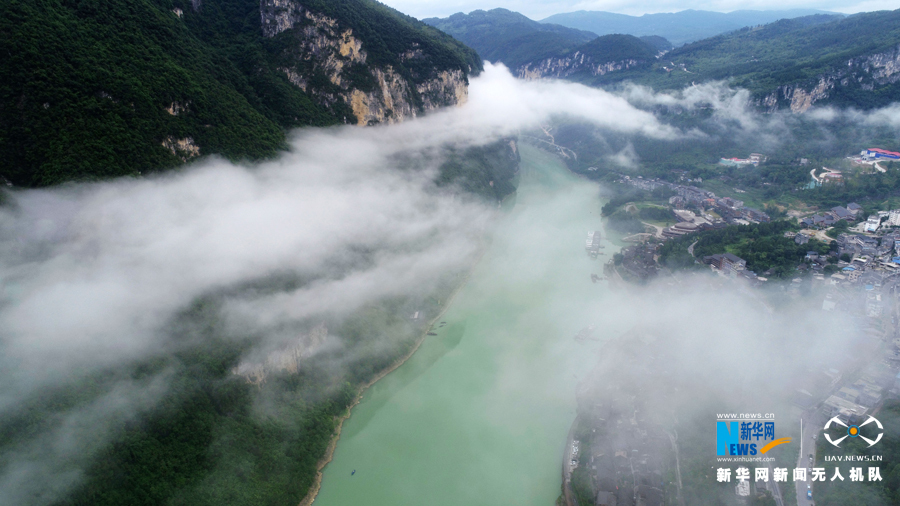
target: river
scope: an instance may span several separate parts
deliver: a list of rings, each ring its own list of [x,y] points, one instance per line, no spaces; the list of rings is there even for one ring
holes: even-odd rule
[[[326,468],[315,506],[382,505],[391,506],[507,504],[550,506],[560,494],[561,462],[568,430],[575,416],[575,391],[578,380],[596,363],[596,353],[603,339],[625,329],[617,329],[614,316],[603,313],[604,301],[613,296],[605,282],[591,283],[590,273],[602,274],[602,265],[610,256],[591,261],[584,249],[587,231],[600,229],[600,199],[596,185],[572,175],[556,156],[521,143],[522,171],[514,208],[501,219],[489,248],[440,321],[445,321],[406,363],[370,388],[345,424],[332,461]],[[575,342],[574,334],[591,323],[597,324],[596,341]],[[606,256],[616,251],[606,240]]]

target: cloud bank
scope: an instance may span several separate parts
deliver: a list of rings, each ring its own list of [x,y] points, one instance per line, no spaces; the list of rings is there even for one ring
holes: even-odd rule
[[[96,372],[173,351],[169,323],[197,299],[264,278],[288,273],[319,280],[273,294],[232,298],[224,307],[225,317],[243,333],[264,336],[257,346],[266,347],[265,336],[285,324],[324,314],[346,314],[381,298],[426,291],[441,274],[463,268],[474,256],[493,217],[492,207],[452,189],[437,187],[434,182],[445,149],[484,145],[558,114],[574,115],[616,132],[667,139],[679,133],[613,94],[565,82],[527,82],[516,80],[502,67],[488,65],[483,75],[473,80],[468,104],[400,125],[362,129],[353,127],[299,130],[291,137],[291,152],[259,165],[236,164],[212,157],[168,175],[13,193],[11,205],[0,209],[0,286],[0,415],[13,415],[30,396]],[[78,480],[77,459],[103,443],[106,421],[131,419],[165,391],[165,374],[145,382],[125,382],[100,396],[94,405],[61,412],[46,434],[22,445],[0,462],[0,502],[13,504],[29,496],[43,503]]]
[[[479,201],[454,188],[438,187],[434,181],[448,148],[482,146],[559,116],[571,117],[621,137],[646,137],[662,141],[699,138],[698,131],[684,132],[659,121],[649,109],[658,106],[712,109],[716,118],[748,134],[780,136],[776,119],[751,114],[746,92],[729,90],[721,85],[698,86],[670,96],[635,87],[616,94],[561,81],[520,81],[503,67],[487,64],[483,74],[472,80],[468,104],[398,125],[360,129],[356,127],[299,130],[290,137],[291,150],[277,159],[256,165],[231,163],[214,157],[162,176],[13,193],[12,204],[0,210],[0,416],[14,416],[32,396],[102,370],[171,352],[176,347],[169,326],[175,317],[200,298],[273,277],[298,276],[313,280],[303,286],[227,297],[222,310],[233,334],[254,336],[255,354],[263,354],[282,338],[286,326],[328,315],[345,315],[383,298],[424,293],[444,274],[464,269],[477,253],[494,220],[495,204]],[[0,504],[48,503],[78,482],[85,458],[107,441],[108,427],[137,417],[166,391],[168,370],[142,381],[124,379],[89,404],[58,412],[47,430],[0,458]],[[825,110],[810,117],[823,122],[855,112]],[[864,116],[894,126],[891,109]],[[634,157],[633,147],[618,152],[620,162]],[[339,340],[330,335],[329,345],[340,346]]]

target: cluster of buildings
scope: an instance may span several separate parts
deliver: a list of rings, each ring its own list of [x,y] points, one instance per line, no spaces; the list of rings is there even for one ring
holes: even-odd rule
[[[731,253],[721,253],[702,257],[702,262],[726,277],[748,282],[752,285],[756,286],[769,280],[765,277],[759,276],[754,272],[746,269],[746,261],[743,259]]]
[[[878,148],[871,148],[861,151],[859,155],[857,155],[848,157],[854,165],[868,165],[873,167],[878,171],[883,173],[887,171],[887,169],[879,164],[879,162],[886,161],[893,161],[900,160],[900,153],[899,153]]]
[[[900,396],[900,334],[897,324],[895,292],[900,282],[900,230],[879,237],[844,233],[837,237],[838,254],[845,259],[837,262],[840,271],[831,276],[822,305],[824,311],[845,313],[850,327],[861,330],[863,341],[871,340],[872,345],[860,344],[861,348],[870,348],[873,354],[864,358],[862,373],[847,381],[835,367],[816,374],[807,375],[811,383],[798,390],[795,404],[810,403],[806,408],[815,406],[826,418],[837,417],[847,424],[862,422],[886,396]],[[828,397],[822,402],[813,404],[809,391],[825,392],[819,398]],[[814,276],[812,282],[823,277],[819,274]]]
[[[669,203],[676,209],[696,208],[702,212],[712,210],[722,218],[716,218],[709,214],[704,214],[703,218],[714,228],[717,223],[728,224],[741,224],[765,222],[770,221],[770,217],[764,212],[757,209],[744,206],[745,202],[727,197],[717,197],[713,192],[701,189],[695,186],[681,185],[657,179],[645,179],[641,177],[633,178],[623,175],[618,182],[630,185],[643,190],[651,191],[661,188],[665,188],[677,193],[669,199]]]
[[[896,210],[884,211],[880,211],[876,214],[870,215],[864,224],[863,228],[867,232],[875,232],[884,227],[900,227],[900,209],[894,209]]]
[[[871,236],[844,233],[839,235],[835,241],[838,249],[837,254],[844,258],[850,257],[850,260],[839,260],[836,265],[840,270],[830,276],[830,285],[855,285],[864,288],[866,292],[872,292],[879,288],[888,280],[900,274],[900,252],[900,230],[885,235],[880,238]],[[827,263],[814,252],[810,252],[807,257],[819,271]],[[867,313],[880,314],[880,296],[872,296]],[[837,303],[826,299],[823,309],[832,310]],[[817,274],[816,279],[824,279],[823,274]]]
[[[749,165],[758,166],[760,163],[765,162],[766,158],[764,155],[757,153],[751,153],[749,158],[745,159],[735,158],[721,158],[718,164],[729,166],[742,166]]]
[[[870,360],[860,377],[854,382],[834,390],[821,406],[822,413],[829,417],[837,416],[847,423],[857,421],[873,410],[884,396],[889,395],[900,395],[900,333],[897,325],[895,292],[900,282],[900,230],[877,237],[842,233],[836,240],[839,254],[851,256],[850,262],[843,260],[838,262],[839,272],[831,276],[831,282],[822,304],[823,310],[843,312],[854,321],[853,326],[862,330],[865,336],[883,344],[875,347],[880,356],[877,360]],[[833,383],[837,384],[840,378],[835,378]]]
[[[605,267],[605,273],[610,275],[613,268],[622,276],[637,282],[644,282],[656,276],[659,270],[659,266],[656,259],[658,253],[659,243],[646,242],[623,248],[619,251],[622,256],[621,262],[617,268],[608,263]]]
[[[727,197],[722,198],[713,198],[712,201],[704,201],[703,203],[716,211],[724,220],[730,224],[747,224],[741,222],[760,223],[770,222],[770,217],[764,212],[754,208],[744,206],[744,202]]]
[[[836,416],[847,424],[864,418],[880,401],[886,391],[886,387],[892,386],[895,378],[891,373],[890,369],[872,364],[865,370],[860,378],[850,386],[842,387],[826,399],[822,405],[822,414],[830,418]]]
[[[721,271],[727,273],[737,273],[745,270],[746,266],[746,261],[735,255],[730,253],[725,253],[723,254],[716,254],[703,257],[703,263],[712,266]]]
[[[858,423],[865,420],[884,398],[900,394],[900,374],[895,374],[894,368],[884,362],[870,361],[862,370],[857,379],[851,385],[837,367],[841,366],[830,367],[824,366],[818,371],[808,371],[792,396],[792,403],[803,410],[817,409],[825,419],[836,417],[846,424]],[[853,367],[850,363],[842,367]]]
[[[820,229],[830,227],[840,220],[844,220],[850,223],[856,221],[862,211],[862,207],[856,203],[849,203],[846,207],[840,206],[834,207],[829,211],[823,213],[819,213],[801,220],[801,225],[807,228]]]
[[[864,369],[851,385],[848,380],[841,384],[842,374],[836,369],[829,369],[823,374],[807,376],[811,380],[817,378],[819,385],[806,385],[798,391],[796,405],[808,401],[803,394],[812,398],[807,391],[814,388],[826,392],[827,398],[817,406],[822,415],[828,418],[837,417],[847,424],[862,422],[887,396],[900,397],[900,336],[896,329],[896,318],[891,316],[894,325],[886,326],[886,316],[880,311],[872,310],[893,297],[891,288],[900,282],[900,278],[892,278],[873,287],[869,286],[863,291],[863,298],[859,297],[860,291],[844,286],[833,287],[823,303],[823,309],[830,310],[843,309],[854,322],[854,326],[863,330],[864,339],[871,339],[880,345],[872,347],[875,355],[866,358]]]
[[[860,154],[860,158],[865,161],[890,160],[900,160],[900,153],[877,148],[870,148],[862,151]]]
[[[858,262],[864,262],[868,264],[870,260],[881,258],[885,262],[893,260],[887,256],[900,245],[900,232],[891,232],[884,235],[879,239],[878,237],[855,234],[842,233],[837,237],[836,241],[838,248],[838,255],[842,255],[846,254],[852,257],[856,257],[854,260]]]

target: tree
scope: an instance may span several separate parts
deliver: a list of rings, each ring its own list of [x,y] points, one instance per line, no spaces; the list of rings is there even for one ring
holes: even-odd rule
[[[825,232],[829,237],[836,238],[842,233],[846,232],[849,227],[849,223],[845,220],[841,219],[836,222],[831,229]]]

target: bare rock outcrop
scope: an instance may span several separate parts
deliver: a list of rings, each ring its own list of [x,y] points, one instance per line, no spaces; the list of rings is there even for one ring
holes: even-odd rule
[[[330,106],[341,103],[349,107],[351,115],[344,120],[360,125],[398,122],[441,107],[463,104],[467,99],[468,81],[464,71],[434,69],[431,75],[417,79],[391,65],[371,65],[365,45],[354,33],[352,29],[342,27],[338,21],[327,16],[311,11],[295,0],[260,0],[260,10],[263,35],[272,38],[289,31],[294,45],[291,54],[296,56],[296,63],[280,68],[291,83],[309,93],[320,102]],[[417,43],[413,43],[396,57],[402,63],[425,57],[426,53]],[[315,85],[317,75],[326,77],[331,86]]]

